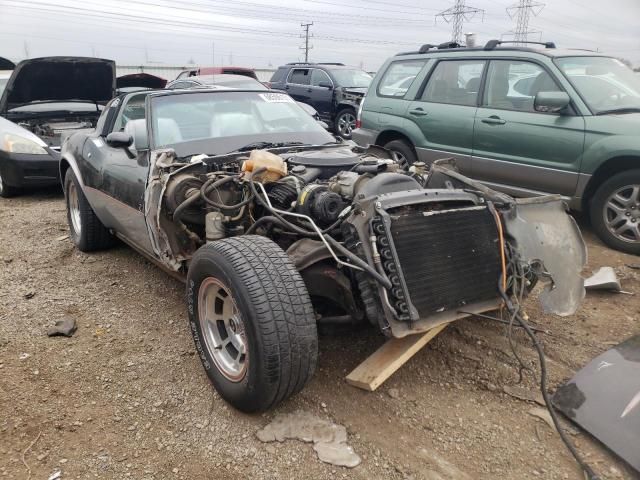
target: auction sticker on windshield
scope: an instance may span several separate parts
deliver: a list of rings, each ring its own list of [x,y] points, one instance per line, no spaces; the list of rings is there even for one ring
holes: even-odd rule
[[[293,99],[289,95],[285,94],[275,93],[260,93],[260,97],[267,102],[272,103],[292,103]]]

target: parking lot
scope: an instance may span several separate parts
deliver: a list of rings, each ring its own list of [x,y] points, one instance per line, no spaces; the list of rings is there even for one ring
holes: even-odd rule
[[[319,368],[307,389],[265,415],[244,415],[230,408],[213,390],[202,368],[188,330],[183,286],[125,246],[94,254],[79,253],[70,242],[62,194],[55,190],[0,201],[0,362],[0,477],[18,479],[45,479],[58,469],[64,478],[194,479],[198,478],[313,479],[336,478],[375,479],[579,479],[583,477],[559,438],[544,422],[528,413],[537,405],[506,395],[502,387],[515,385],[519,375],[502,326],[485,320],[463,320],[449,327],[373,394],[349,387],[343,377],[384,341],[377,331],[367,330],[320,337]],[[590,292],[576,315],[564,318],[543,315],[533,298],[526,303],[530,321],[549,333],[539,335],[544,342],[550,369],[550,385],[556,387],[595,356],[635,333],[640,312],[640,296]],[[276,414],[301,410],[346,426],[350,444],[363,460],[357,468],[348,469],[319,462],[311,446],[297,441],[263,444],[255,436]],[[606,265],[615,267],[626,291],[640,292],[640,271],[625,266],[638,263],[638,258],[607,249],[585,228],[589,252],[588,271]],[[604,478],[634,478],[629,470],[594,441],[566,424],[579,450]],[[46,337],[46,328],[65,316],[77,320],[79,329],[72,338]],[[529,365],[537,365],[536,357],[525,336],[516,333],[519,351]],[[526,373],[522,387],[533,393],[537,388],[537,379]]]

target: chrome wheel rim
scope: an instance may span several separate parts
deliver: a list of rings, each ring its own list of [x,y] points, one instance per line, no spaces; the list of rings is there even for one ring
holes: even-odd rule
[[[68,203],[69,215],[74,233],[78,236],[81,232],[81,221],[79,201],[79,196],[75,185],[72,181],[68,187],[67,198]]]
[[[640,185],[634,184],[621,187],[608,197],[603,212],[605,225],[610,233],[618,239],[625,242],[632,243],[640,242]]]
[[[338,130],[341,136],[351,136],[352,132],[355,128],[356,122],[356,117],[351,113],[347,112],[339,117],[338,122]]]
[[[233,382],[239,382],[244,378],[248,364],[247,342],[244,325],[240,313],[228,287],[218,279],[210,277],[204,280],[200,286],[198,298],[198,314],[201,331],[206,345],[217,368],[224,377]]]

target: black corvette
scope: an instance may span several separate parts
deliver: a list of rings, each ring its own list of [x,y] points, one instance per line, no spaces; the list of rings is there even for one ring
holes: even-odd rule
[[[93,131],[76,132],[63,143],[60,173],[64,183],[71,238],[80,251],[108,248],[117,236],[170,273],[186,281],[189,327],[207,374],[222,396],[242,411],[266,410],[300,390],[312,376],[317,362],[317,323],[372,324],[388,337],[401,337],[499,306],[507,298],[511,307],[530,291],[538,278],[555,282],[539,295],[546,309],[563,315],[574,312],[585,292],[579,273],[586,256],[580,233],[558,197],[550,197],[522,202],[492,191],[442,165],[434,165],[429,173],[420,163],[408,168],[379,147],[362,148],[335,139],[285,94],[270,91],[168,90],[126,94],[109,102]]]

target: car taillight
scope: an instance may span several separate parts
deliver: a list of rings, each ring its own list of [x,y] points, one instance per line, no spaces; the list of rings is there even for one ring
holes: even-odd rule
[[[358,108],[356,122],[355,128],[358,129],[362,127],[361,121],[363,108],[364,103],[364,99],[362,99]]]

